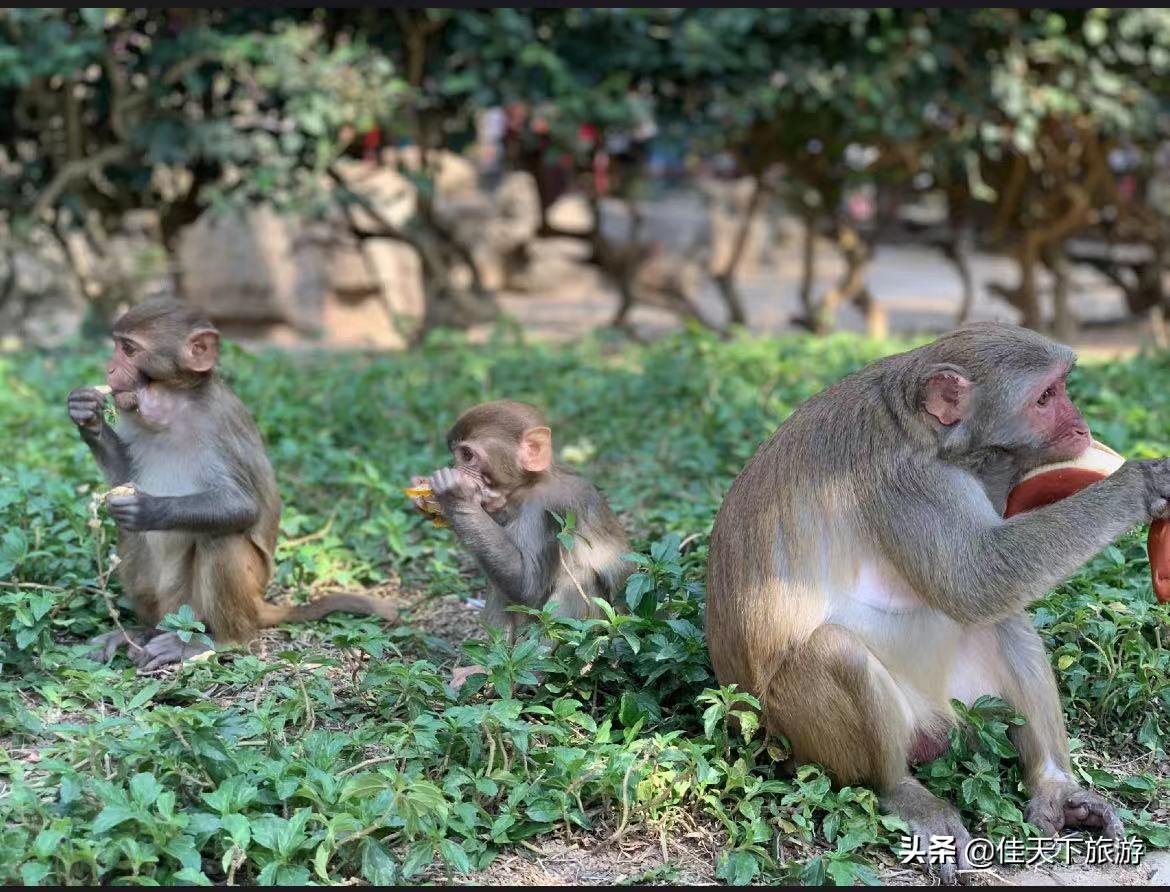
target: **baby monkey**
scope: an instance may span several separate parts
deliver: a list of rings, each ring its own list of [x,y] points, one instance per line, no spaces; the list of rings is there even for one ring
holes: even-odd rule
[[[528,617],[506,609],[514,604],[537,609],[550,605],[558,616],[593,619],[601,614],[592,599],[599,597],[611,602],[633,569],[623,556],[629,551],[626,534],[604,497],[592,484],[554,463],[551,429],[540,411],[524,403],[502,400],[481,404],[462,413],[446,437],[455,465],[436,470],[429,478],[415,477],[414,485],[429,485],[446,521],[486,575],[490,584],[483,615],[484,625],[503,629],[512,643]],[[565,549],[556,538],[560,529],[553,512],[563,518],[572,511],[577,521],[573,548]],[[474,666],[453,669],[452,684],[457,688],[482,667]],[[414,505],[429,515],[424,497],[414,497]]]

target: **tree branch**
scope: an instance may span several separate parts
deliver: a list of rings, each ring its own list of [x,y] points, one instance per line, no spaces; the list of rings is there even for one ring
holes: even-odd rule
[[[129,146],[119,143],[108,147],[89,157],[66,162],[58,171],[47,187],[41,192],[32,208],[32,218],[39,220],[50,207],[54,205],[60,195],[74,180],[95,174],[107,165],[129,157],[131,150]]]

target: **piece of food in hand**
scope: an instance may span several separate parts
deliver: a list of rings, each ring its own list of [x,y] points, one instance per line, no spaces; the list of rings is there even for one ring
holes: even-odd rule
[[[430,485],[422,484],[402,489],[404,494],[410,498],[416,500],[415,504],[428,516],[432,519],[433,525],[437,527],[445,527],[449,525],[443,514],[442,509],[436,498]]]
[[[1125,463],[1125,459],[1115,451],[1094,440],[1088,449],[1075,459],[1039,467],[1025,475],[1009,495],[1004,515],[1006,517],[1047,505],[1076,493],[1083,488],[1112,474]],[[1151,523],[1147,539],[1147,546],[1154,592],[1159,602],[1170,603],[1170,526],[1166,521],[1158,520]]]
[[[111,401],[103,405],[103,417],[107,425],[114,426],[117,422],[117,406]],[[112,389],[109,385],[103,384],[93,386],[93,389],[107,397],[112,395]]]
[[[127,496],[131,496],[136,495],[136,489],[134,483],[129,483],[114,487],[106,493],[106,497]]]

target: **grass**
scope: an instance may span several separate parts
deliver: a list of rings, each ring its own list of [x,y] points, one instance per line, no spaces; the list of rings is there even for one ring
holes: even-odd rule
[[[33,884],[399,883],[472,879],[555,845],[580,847],[592,859],[638,839],[655,857],[626,859],[612,880],[651,883],[715,877],[726,882],[874,883],[893,857],[901,825],[880,815],[871,790],[835,789],[813,765],[787,779],[774,769],[784,741],[764,740],[750,722],[731,731],[726,716],[744,696],[715,686],[701,632],[706,538],[722,494],[756,447],[804,397],[894,347],[850,338],[722,341],[693,331],[645,347],[597,338],[568,347],[522,345],[504,332],[482,348],[441,336],[410,356],[227,354],[224,369],[264,431],[285,499],[276,586],[294,600],[328,589],[369,588],[398,594],[408,611],[395,629],[366,618],[338,617],[268,633],[257,647],[141,677],[120,658],[107,668],[84,660],[84,640],[111,627],[110,602],[126,612],[108,572],[113,526],[89,508],[100,478],[64,411],[69,389],[101,380],[104,345],[87,345],[74,354],[0,356],[0,816],[0,881]],[[399,487],[444,462],[442,434],[459,409],[503,395],[548,408],[560,457],[602,487],[631,531],[640,564],[619,611],[596,623],[542,623],[560,645],[551,653],[531,642],[510,650],[481,634],[459,653],[460,626],[437,630],[424,619],[482,591],[451,535],[409,510]],[[1170,743],[1170,657],[1163,645],[1170,610],[1153,602],[1141,531],[1134,531],[1032,610],[1058,673],[1078,773],[1122,805],[1128,829],[1152,847],[1168,847],[1165,753]],[[1013,715],[991,700],[970,710],[947,755],[919,771],[929,787],[959,805],[973,833],[1025,837],[1024,796],[1006,730]],[[1082,367],[1072,388],[1099,438],[1131,456],[1170,454],[1167,357]],[[456,697],[444,686],[444,672],[460,656],[490,667],[484,688]],[[546,683],[536,692],[521,687],[539,671]]]

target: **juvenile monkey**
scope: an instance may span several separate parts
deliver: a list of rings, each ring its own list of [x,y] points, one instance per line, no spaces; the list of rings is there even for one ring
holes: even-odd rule
[[[355,594],[332,595],[304,605],[278,607],[263,598],[272,571],[280,511],[276,480],[252,416],[215,371],[219,350],[219,333],[199,310],[175,301],[153,300],[134,307],[113,325],[114,350],[107,367],[107,386],[119,411],[116,429],[103,419],[104,394],[96,387],[77,388],[68,397],[68,412],[110,486],[133,484],[133,493],[110,495],[106,504],[118,527],[119,578],[145,628],[130,632],[130,659],[144,671],[194,655],[206,648],[154,628],[162,617],[187,603],[216,640],[246,644],[259,629],[283,622],[315,619],[338,610],[395,619],[396,609],[377,599]],[[108,661],[127,637],[117,630],[95,638],[96,655]]]
[[[626,534],[602,494],[586,480],[554,464],[551,429],[541,412],[528,404],[505,400],[480,404],[462,414],[446,436],[454,466],[438,469],[428,478],[414,478],[414,484],[429,483],[450,527],[478,564],[490,583],[483,619],[485,625],[503,628],[513,642],[527,617],[505,609],[514,604],[539,609],[549,604],[558,615],[574,618],[592,618],[600,614],[592,599],[598,596],[610,602],[633,569],[623,556],[629,551]],[[575,513],[577,534],[573,549],[565,550],[556,539],[560,527],[550,511],[563,517],[570,511]],[[455,668],[452,681],[456,688],[481,667]]]
[[[946,750],[952,698],[969,704],[982,695],[1000,695],[1028,720],[1011,731],[1031,790],[1027,819],[1049,835],[1074,825],[1098,828],[1116,838],[1124,831],[1113,805],[1080,786],[1072,774],[1057,685],[1040,639],[1024,609],[1133,526],[1168,514],[1170,460],[1135,461],[1061,502],[1003,519],[1008,490],[1031,468],[1081,455],[1091,442],[1089,430],[1065,390],[1075,358],[1071,350],[1019,327],[992,323],[967,326],[924,347],[876,362],[808,400],[785,421],[739,475],[719,511],[710,540],[706,632],[719,683],[735,683],[760,698],[768,727],[789,737],[797,761],[822,763],[838,783],[875,786],[886,809],[904,818],[917,834],[955,836],[962,870],[969,836],[954,808],[930,794],[909,772],[907,764],[935,758]],[[942,879],[953,882],[956,867],[949,865]]]

